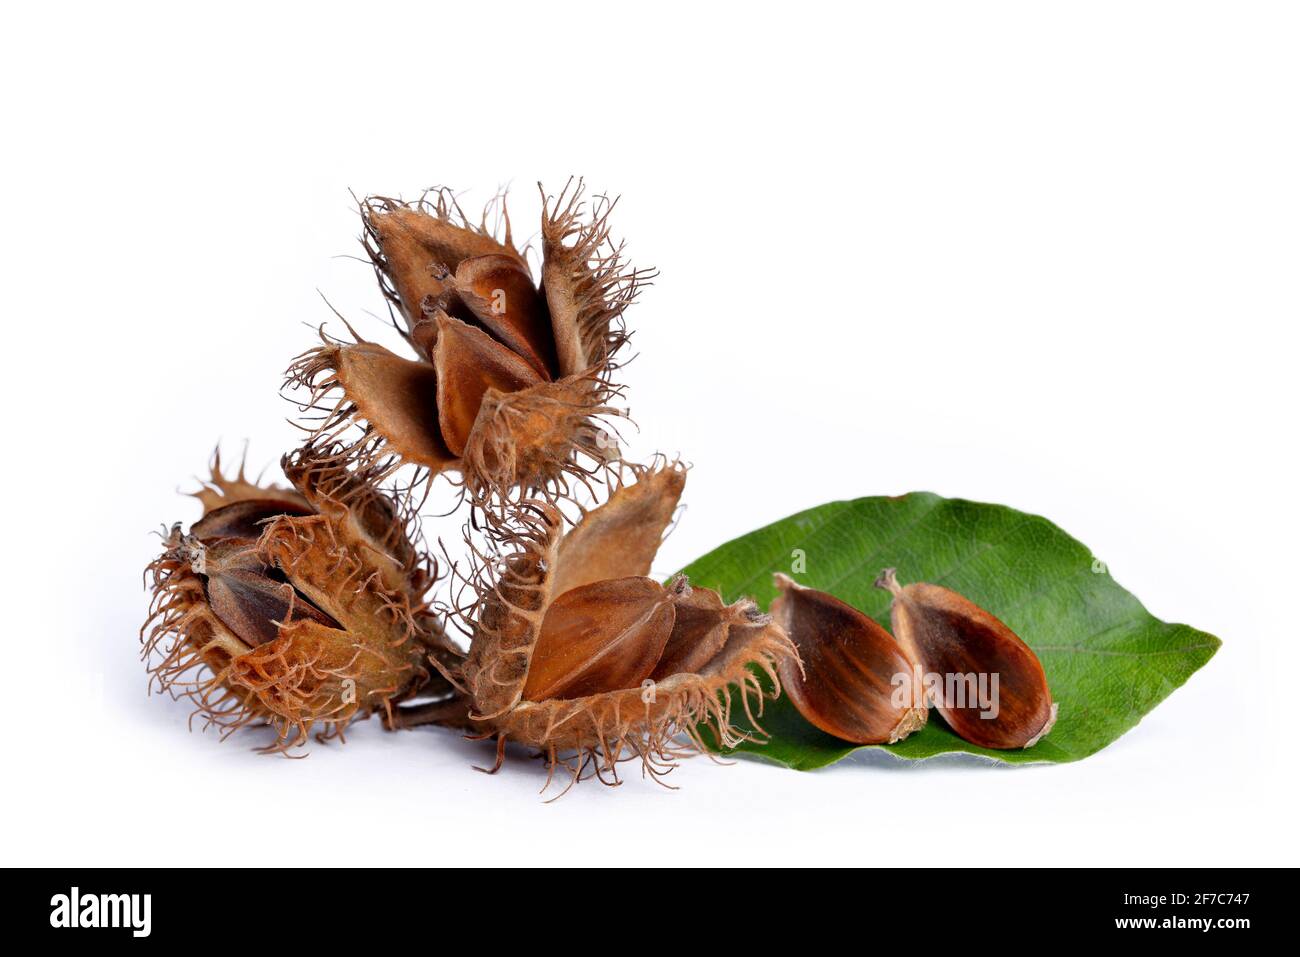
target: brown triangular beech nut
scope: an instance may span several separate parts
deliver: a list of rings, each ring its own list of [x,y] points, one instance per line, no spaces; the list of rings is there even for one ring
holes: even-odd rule
[[[726,643],[731,631],[732,617],[717,591],[705,588],[690,588],[683,579],[680,583],[675,580],[670,588],[674,591],[675,619],[672,631],[659,662],[650,677],[657,681],[675,674],[698,672],[717,656]]]
[[[801,662],[789,659],[779,665],[780,682],[801,714],[813,725],[838,738],[857,744],[895,743],[926,724],[926,709],[916,663],[890,634],[867,615],[828,594],[799,584],[779,572],[774,578],[780,593],[771,606],[771,614],[795,644]]]
[[[472,316],[497,339],[530,363],[543,378],[550,380],[557,369],[554,343],[545,299],[534,286],[530,275],[520,262],[512,256],[493,255],[473,257],[462,261],[448,281]]]
[[[1013,749],[1031,747],[1050,731],[1057,714],[1042,666],[1033,651],[1000,620],[956,592],[938,585],[919,583],[901,586],[891,568],[883,570],[876,584],[892,593],[891,620],[894,634],[924,668],[933,703],[953,731],[967,741],[991,749]]]
[[[299,501],[287,498],[281,499],[247,499],[216,508],[206,514],[190,528],[190,535],[205,542],[223,538],[230,538],[250,541],[258,539],[264,530],[264,523],[281,515],[304,516],[314,514],[313,508]]]
[[[531,702],[557,698],[572,699],[605,692],[634,688],[650,676],[661,656],[673,628],[675,618],[673,593],[650,578],[631,577],[590,583],[560,595],[546,611],[530,662],[522,696]]]
[[[542,382],[542,378],[526,361],[479,329],[439,312],[436,317],[438,334],[434,354],[437,383],[437,411],[442,437],[450,451],[457,456],[463,455],[485,393],[491,388],[504,393],[517,391]]]
[[[273,577],[273,571],[258,558],[255,548],[227,539],[206,550],[202,566],[207,577],[206,590],[209,605],[219,620],[246,644],[255,647],[278,638],[280,627],[294,621],[308,620],[331,628],[342,629],[339,623],[296,593],[292,586]]]

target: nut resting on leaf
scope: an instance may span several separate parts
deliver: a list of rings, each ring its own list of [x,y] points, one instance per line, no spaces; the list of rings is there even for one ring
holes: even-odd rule
[[[282,751],[305,742],[315,726],[323,739],[341,735],[350,721],[382,710],[391,725],[394,705],[414,694],[447,695],[450,686],[426,667],[430,659],[451,664],[460,658],[423,600],[435,574],[406,537],[410,517],[366,480],[319,462],[310,446],[282,462],[295,489],[247,482],[242,466],[233,480],[224,476],[215,455],[210,478],[198,493],[204,515],[184,533],[178,522],[165,537],[165,550],[145,571],[154,589],[150,616],[141,632],[152,677],[159,689],[190,700],[206,721],[228,733],[249,724],[270,724],[278,739],[266,749]]]
[[[799,584],[779,572],[774,578],[780,593],[771,606],[771,613],[796,646],[800,659],[783,661],[779,668],[782,686],[802,716],[819,729],[838,738],[858,744],[893,744],[925,725],[928,716],[916,661],[890,634],[867,615],[828,594]]]
[[[502,197],[500,237],[487,226],[488,213],[474,226],[446,189],[412,203],[373,197],[362,203],[366,245],[386,297],[403,322],[393,321],[414,352],[412,359],[357,337],[350,343],[323,337],[323,345],[301,355],[289,369],[289,384],[310,390],[309,407],[323,418],[313,434],[333,441],[359,424],[361,435],[339,449],[340,459],[389,473],[404,465],[418,466],[426,476],[457,472],[474,501],[500,500],[510,490],[539,491],[550,500],[567,493],[566,476],[586,475],[613,457],[613,443],[599,419],[622,414],[613,404],[622,390],[612,381],[626,336],[621,316],[650,274],[627,267],[607,223],[615,202],[599,196],[590,205],[582,200],[583,184],[570,182],[557,199],[543,195],[540,284],[535,283],[523,253],[515,247]]]
[[[703,748],[702,726],[725,747],[744,739],[733,727],[730,710],[739,703],[755,728],[764,695],[756,671],[767,673],[779,694],[776,668],[796,653],[782,630],[748,600],[727,606],[713,590],[691,587],[681,575],[665,587],[647,575],[684,485],[685,470],[674,463],[630,469],[638,481],[614,484],[605,503],[590,511],[565,535],[563,515],[548,502],[539,501],[520,509],[507,558],[481,569],[472,581],[478,597],[471,612],[471,646],[459,678],[469,699],[468,723],[483,737],[496,737],[498,769],[508,739],[536,748],[544,755],[550,771],[565,766],[574,782],[590,773],[609,783],[618,783],[617,763],[634,758],[656,779],[675,765],[675,759]]]
[[[967,741],[991,749],[1031,748],[1052,730],[1059,708],[1052,700],[1043,667],[1034,652],[1000,620],[961,595],[941,586],[923,583],[900,585],[893,568],[884,569],[875,584],[892,593],[891,622],[894,634],[927,674],[944,680],[931,690],[932,702],[954,732]]]

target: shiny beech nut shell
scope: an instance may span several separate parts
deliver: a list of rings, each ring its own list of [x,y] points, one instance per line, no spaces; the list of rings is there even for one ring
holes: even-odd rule
[[[550,380],[557,364],[545,299],[533,284],[527,269],[513,255],[477,256],[463,261],[449,280],[462,301],[478,321],[499,341],[530,363],[544,379]]]
[[[698,672],[719,654],[729,638],[733,620],[717,591],[705,588],[692,588],[675,580],[673,584],[676,588],[674,625],[661,657],[650,677],[657,682],[675,674]]]
[[[533,652],[523,695],[526,700],[569,699],[636,687],[652,673],[662,654],[675,622],[673,593],[650,578],[632,577],[590,583],[568,591],[558,597],[546,611]]]
[[[327,628],[342,630],[342,626],[330,616],[313,605],[287,583],[276,579],[273,569],[262,562],[255,549],[239,541],[219,541],[205,552],[204,565],[208,603],[216,617],[249,647],[256,647],[276,639],[285,625],[298,620],[312,621]]]
[[[308,505],[287,496],[279,499],[274,498],[246,499],[214,509],[191,527],[189,534],[202,541],[230,538],[245,540],[255,540],[261,536],[266,523],[281,515],[304,516],[314,514],[314,510]]]
[[[922,583],[900,585],[892,568],[883,571],[875,584],[892,592],[891,621],[896,638],[923,667],[932,702],[955,733],[973,744],[992,749],[1030,748],[1051,730],[1057,715],[1042,665],[1032,650],[1000,620],[959,594],[941,586]]]
[[[785,575],[777,574],[774,581],[781,591],[770,611],[797,648],[802,664],[790,658],[779,665],[780,682],[803,717],[828,734],[859,745],[895,743],[925,725],[927,712],[916,666],[907,653],[883,628],[863,613],[828,594],[798,584]]]

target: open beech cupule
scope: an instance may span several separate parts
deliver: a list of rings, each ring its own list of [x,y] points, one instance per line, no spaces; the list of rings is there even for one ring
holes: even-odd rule
[[[395,324],[415,354],[407,358],[357,336],[349,343],[321,336],[324,344],[301,355],[289,369],[288,384],[311,392],[305,407],[320,415],[313,434],[334,438],[362,425],[362,432],[339,451],[344,461],[383,465],[385,475],[404,465],[416,465],[428,475],[458,474],[475,503],[497,502],[515,488],[551,499],[567,496],[567,477],[590,474],[616,455],[616,443],[601,418],[623,414],[613,405],[622,391],[613,379],[626,338],[622,315],[650,274],[627,267],[620,246],[612,241],[608,219],[615,203],[603,197],[584,203],[582,182],[570,182],[557,199],[543,195],[540,283],[535,283],[524,253],[514,247],[509,220],[501,198],[501,231],[487,227],[488,212],[475,226],[445,189],[412,203],[372,197],[361,204],[366,246],[387,299],[403,321]]]
[[[381,710],[391,726],[395,705],[414,694],[445,698],[452,690],[443,677],[427,667],[431,657],[445,668],[461,659],[423,600],[435,572],[410,543],[405,532],[410,516],[370,485],[315,458],[307,448],[282,463],[296,488],[249,483],[240,469],[235,479],[225,478],[215,455],[209,479],[197,494],[204,514],[186,533],[178,522],[164,537],[164,551],[145,571],[153,591],[150,616],[140,634],[156,688],[191,701],[206,723],[228,732],[249,724],[269,724],[277,733],[268,750],[283,750],[305,743],[313,727],[324,738],[339,736],[351,721]]]
[[[471,647],[459,678],[470,708],[469,721],[483,737],[496,737],[498,768],[508,739],[540,749],[552,773],[562,765],[575,781],[590,773],[612,783],[622,760],[639,759],[644,770],[657,778],[673,766],[676,758],[703,749],[702,727],[725,746],[742,740],[733,726],[731,708],[741,707],[752,722],[760,715],[764,694],[755,668],[768,674],[778,695],[777,667],[796,653],[782,629],[746,599],[727,606],[713,590],[691,587],[681,575],[665,586],[647,575],[685,483],[685,469],[661,462],[653,467],[627,467],[637,481],[612,483],[605,503],[586,513],[566,535],[559,511],[544,500],[520,510],[508,557],[475,575],[477,599],[469,614]]]

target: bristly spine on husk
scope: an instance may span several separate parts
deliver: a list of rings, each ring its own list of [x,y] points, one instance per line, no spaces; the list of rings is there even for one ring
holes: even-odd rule
[[[225,478],[215,455],[210,476],[197,496],[205,503],[204,519],[185,534],[177,523],[165,537],[165,550],[145,571],[154,596],[141,635],[154,689],[189,699],[205,727],[216,726],[224,736],[252,723],[272,726],[277,738],[263,750],[283,752],[305,743],[314,728],[320,741],[341,736],[350,722],[380,710],[391,727],[393,706],[414,694],[447,694],[445,680],[427,670],[429,657],[452,663],[460,658],[423,596],[437,572],[387,526],[402,513],[372,488],[350,489],[351,506],[334,497],[348,481],[312,460],[307,448],[289,462],[298,490],[247,482],[242,465],[235,479]],[[251,509],[256,522],[250,527],[222,519],[238,506]],[[276,606],[276,594],[287,596],[286,612],[273,619],[259,617]],[[226,615],[217,610],[211,588],[220,579]]]
[[[488,205],[499,210],[497,230],[488,226],[488,210],[476,226],[446,189],[435,190],[410,204],[391,198],[369,198],[361,203],[365,245],[398,330],[417,354],[415,359],[402,358],[350,331],[352,343],[321,334],[322,344],[297,357],[287,372],[286,386],[307,391],[300,411],[318,413],[318,421],[304,427],[313,441],[336,445],[336,454],[357,467],[386,478],[405,465],[416,466],[412,488],[447,473],[458,476],[463,493],[493,522],[503,521],[512,503],[539,497],[551,502],[573,499],[574,486],[602,473],[617,456],[617,436],[609,421],[624,416],[621,387],[614,380],[628,336],[622,315],[654,272],[626,266],[622,244],[611,239],[609,218],[616,201],[598,195],[588,209],[581,180],[571,180],[555,199],[542,192],[542,284],[523,297],[534,305],[513,317],[535,335],[543,322],[553,355],[547,366],[523,362],[508,343],[472,313],[456,276],[461,264],[484,261],[503,262],[510,275],[528,275],[525,253],[514,248],[504,195]],[[449,404],[452,398],[462,401],[465,390],[482,393],[471,421]],[[463,342],[485,354],[478,360],[455,344]]]
[[[571,352],[569,358],[560,357],[561,367],[569,365],[598,370],[607,382],[621,365],[618,356],[630,337],[622,316],[656,272],[631,268],[626,264],[623,243],[612,240],[609,219],[618,201],[601,194],[595,197],[589,219],[584,220],[583,181],[571,179],[552,204],[541,183],[537,184],[543,200],[542,234],[543,282],[552,310],[565,309],[572,312],[576,341],[560,344]]]
[[[637,483],[612,483],[606,503],[585,514],[569,536],[584,537],[584,522],[599,526],[566,554],[563,515],[545,499],[525,503],[514,513],[503,559],[481,557],[466,581],[475,599],[460,612],[471,630],[471,647],[459,676],[474,708],[469,717],[481,737],[496,737],[498,769],[508,740],[539,749],[548,764],[547,786],[557,768],[568,770],[571,784],[592,775],[609,784],[618,783],[618,763],[640,759],[643,773],[658,781],[675,766],[677,758],[711,750],[702,736],[725,748],[761,735],[762,699],[780,694],[777,664],[796,655],[785,633],[747,599],[726,607],[710,589],[693,589],[680,575],[665,592],[674,605],[712,616],[710,631],[719,638],[700,667],[657,677],[651,682],[576,697],[527,700],[525,687],[548,609],[554,606],[557,578],[573,586],[572,595],[587,581],[645,573],[681,489],[685,470],[676,463],[657,462],[654,466],[629,468]],[[611,570],[609,552],[625,538],[631,540],[625,568]],[[737,706],[744,710],[751,731],[738,731],[731,710]],[[601,564],[599,571],[572,567],[575,561]]]

